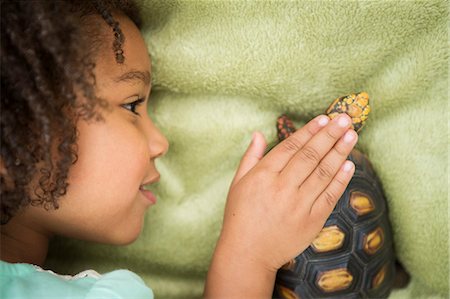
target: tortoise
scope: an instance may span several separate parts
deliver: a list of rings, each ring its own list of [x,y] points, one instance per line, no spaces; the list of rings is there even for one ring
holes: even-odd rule
[[[348,157],[356,166],[354,175],[335,208],[318,235],[309,247],[302,253],[278,270],[273,294],[274,298],[383,298],[388,296],[393,286],[396,266],[391,228],[389,221],[386,201],[380,181],[367,157],[354,148]],[[325,112],[331,118],[345,112],[352,118],[352,125],[356,132],[360,132],[366,121],[370,111],[369,97],[366,91],[347,95],[336,99]],[[277,118],[277,129],[279,142],[285,139],[295,131],[293,123],[285,114]]]

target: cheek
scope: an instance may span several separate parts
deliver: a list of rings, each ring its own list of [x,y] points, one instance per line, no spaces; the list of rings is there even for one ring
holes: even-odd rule
[[[106,231],[127,234],[125,230],[139,231],[145,210],[139,190],[140,185],[146,176],[149,163],[148,151],[145,145],[145,139],[138,129],[130,123],[112,121],[107,123],[85,124],[79,125],[78,160],[69,173],[69,186],[67,195],[62,203],[61,208],[65,210],[65,215],[71,218],[70,222],[89,223],[82,230],[88,231],[93,234],[102,234]]]
[[[144,148],[145,140],[142,134],[132,124],[121,125],[114,125],[114,123],[104,123],[91,125],[87,130],[80,131],[79,147],[78,176],[80,178],[86,178],[86,174],[98,183],[106,181],[113,185],[137,179],[145,174],[143,170],[145,167],[146,153]]]

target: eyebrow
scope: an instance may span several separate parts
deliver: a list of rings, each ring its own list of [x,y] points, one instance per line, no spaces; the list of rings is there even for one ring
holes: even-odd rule
[[[149,71],[143,71],[134,70],[127,72],[115,78],[114,81],[117,83],[124,82],[132,84],[134,82],[139,81],[143,82],[146,86],[150,85],[151,81],[151,75]]]

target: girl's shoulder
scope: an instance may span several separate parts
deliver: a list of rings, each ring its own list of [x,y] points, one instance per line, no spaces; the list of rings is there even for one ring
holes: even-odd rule
[[[74,276],[68,275],[60,275],[53,272],[34,265],[23,263],[8,263],[0,260],[0,298],[87,298],[85,299],[94,298],[153,298],[153,292],[138,275],[128,270],[121,269],[106,273],[102,275],[92,270],[86,270]]]

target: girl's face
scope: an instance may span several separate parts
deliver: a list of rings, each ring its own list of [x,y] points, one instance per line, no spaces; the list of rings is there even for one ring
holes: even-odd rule
[[[155,126],[147,114],[147,106],[150,89],[151,62],[146,45],[138,29],[131,20],[122,15],[113,14],[120,25],[125,38],[123,46],[125,61],[122,65],[116,63],[114,54],[111,48],[113,37],[113,30],[105,23],[106,40],[99,53],[95,70],[98,96],[107,100],[112,108],[108,111],[101,111],[104,121],[96,122],[87,122],[80,120],[77,126],[79,132],[78,147],[78,160],[69,171],[69,185],[66,195],[59,199],[59,209],[47,211],[38,207],[31,207],[26,211],[32,219],[53,233],[76,238],[114,244],[128,244],[136,239],[141,230],[147,208],[153,204],[140,190],[141,185],[159,180],[159,174],[155,166],[155,159],[168,151],[168,141]],[[139,105],[132,103],[141,98],[146,100]]]

